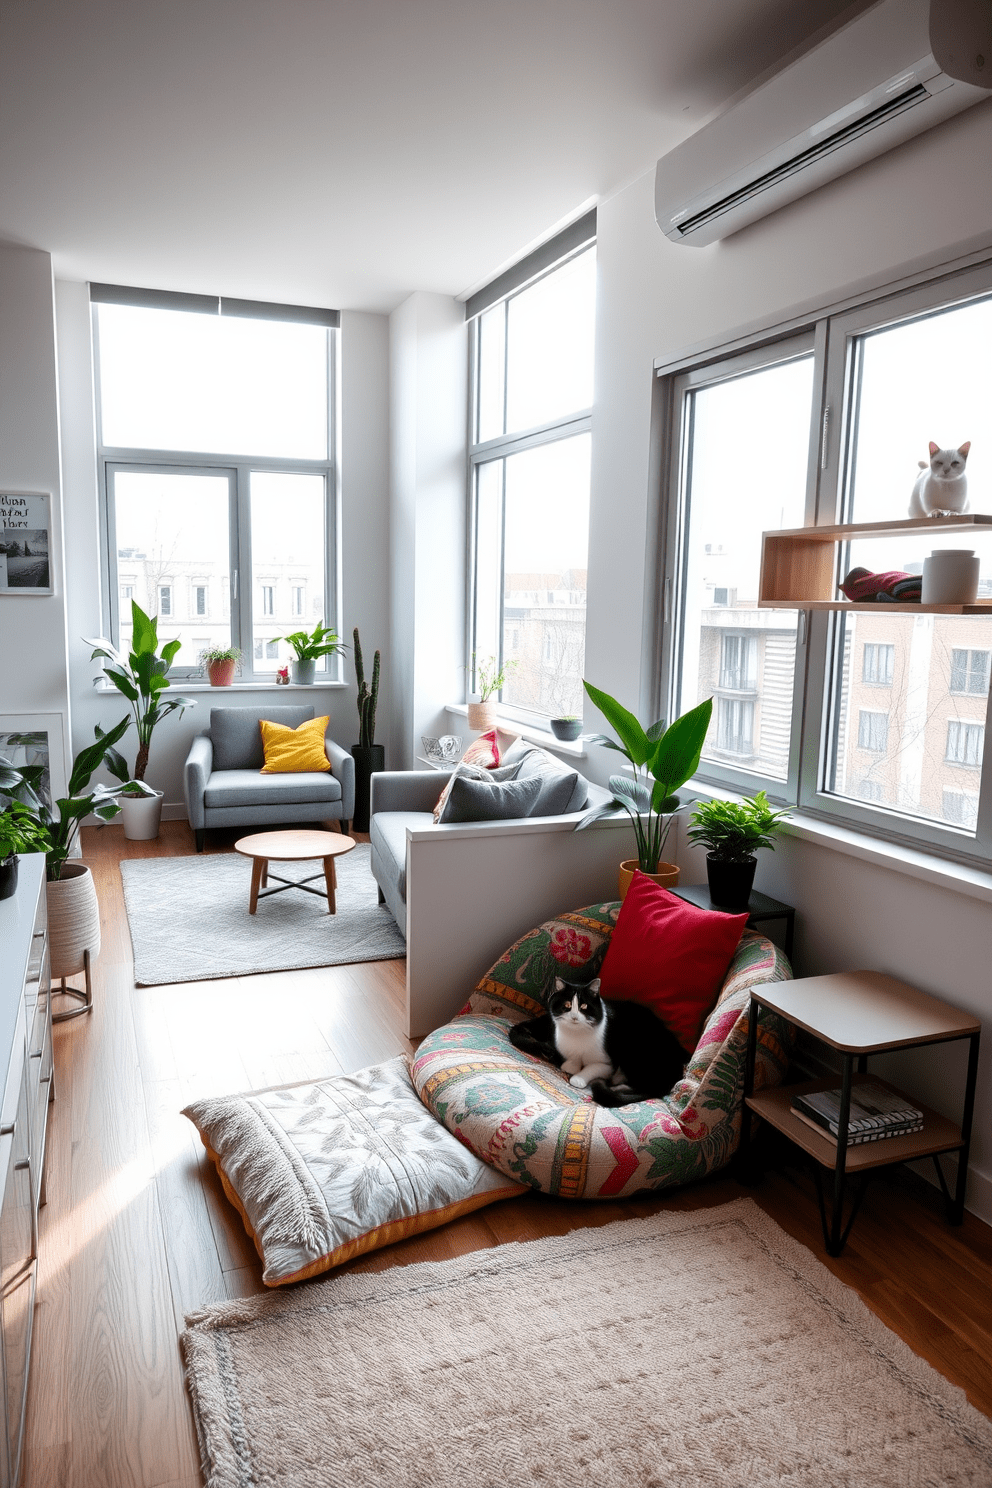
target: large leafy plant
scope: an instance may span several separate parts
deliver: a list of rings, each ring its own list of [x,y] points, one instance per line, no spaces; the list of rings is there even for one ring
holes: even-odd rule
[[[698,803],[690,820],[687,836],[691,843],[707,847],[712,858],[725,862],[741,862],[749,860],[759,848],[775,849],[773,835],[789,812],[772,808],[764,791],[759,791],[752,797],[746,797],[740,801],[716,799]]]
[[[43,827],[34,814],[27,806],[16,800],[11,800],[5,809],[0,812],[0,864],[21,853],[46,852],[48,845],[48,839]]]
[[[616,733],[620,742],[606,735],[592,735],[590,741],[622,753],[630,763],[634,775],[611,775],[608,785],[613,799],[587,814],[579,824],[580,828],[622,809],[630,816],[635,832],[639,869],[656,874],[675,813],[682,806],[676,792],[696,771],[712,714],[712,699],[708,699],[667,726],[663,719],[646,728],[614,698],[584,680],[585,691]]]
[[[36,794],[43,768],[39,765],[18,767],[0,758],[0,790],[29,813],[37,825],[36,850],[45,850],[47,879],[51,881],[60,880],[64,863],[70,855],[83,818],[92,813],[103,821],[109,821],[118,815],[121,809],[116,799],[117,789],[101,784],[90,787],[91,776],[103,764],[115,774],[126,773],[125,763],[114,747],[128,730],[131,720],[126,716],[106,734],[97,725],[95,741],[76,756],[69,779],[67,796],[56,801],[54,811]]]
[[[153,732],[158,723],[169,714],[195,705],[195,699],[182,696],[163,697],[170,684],[169,673],[172,662],[181,645],[179,638],[165,643],[160,652],[157,631],[158,617],[148,617],[133,600],[131,650],[125,655],[104,638],[86,640],[93,648],[91,659],[105,659],[104,674],[113,685],[129,702],[138,737],[138,748],[132,777],[134,781],[144,781]],[[126,781],[129,777],[126,766],[117,755],[115,762],[107,766],[117,777]]]
[[[346,648],[332,628],[323,626],[323,622],[318,622],[312,633],[302,630],[280,638],[292,646],[298,661],[316,660],[326,655],[338,652],[343,652]]]

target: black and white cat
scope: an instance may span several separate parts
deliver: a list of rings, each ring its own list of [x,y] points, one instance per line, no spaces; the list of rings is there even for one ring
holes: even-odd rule
[[[510,1041],[521,1050],[542,1057],[559,1066],[577,1089],[588,1088],[598,1104],[614,1107],[668,1094],[682,1073],[687,1056],[675,1037],[648,1007],[632,1001],[604,999],[599,995],[600,979],[579,985],[556,977],[546,1014],[514,1025],[509,1032]]]

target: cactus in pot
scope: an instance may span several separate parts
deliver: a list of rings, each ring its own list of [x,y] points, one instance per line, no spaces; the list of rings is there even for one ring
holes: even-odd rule
[[[380,676],[380,651],[375,651],[370,685],[366,678],[358,627],[353,632],[355,666],[358,689],[357,701],[360,724],[360,743],[351,747],[351,753],[355,760],[355,810],[353,829],[367,833],[370,826],[371,775],[385,768],[384,747],[374,743],[375,728]]]

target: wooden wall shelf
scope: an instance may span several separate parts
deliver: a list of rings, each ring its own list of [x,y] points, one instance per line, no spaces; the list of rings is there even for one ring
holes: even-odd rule
[[[992,515],[969,513],[961,516],[824,526],[765,532],[762,538],[762,555],[758,607],[898,613],[992,614],[992,599],[965,605],[880,604],[875,602],[857,604],[837,596],[836,546],[848,541],[914,533],[935,535],[962,530],[992,529]]]

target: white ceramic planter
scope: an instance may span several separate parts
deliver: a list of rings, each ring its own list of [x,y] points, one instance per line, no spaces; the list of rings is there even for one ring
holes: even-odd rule
[[[316,664],[315,660],[297,660],[291,661],[291,675],[293,683],[297,685],[312,685],[314,681]]]
[[[122,819],[126,840],[150,840],[158,837],[164,792],[156,791],[153,796],[129,797],[123,794],[117,798],[122,810]]]
[[[89,951],[91,961],[99,954],[101,941],[99,907],[92,875],[88,866],[79,860],[69,860],[63,864],[61,880],[47,882],[46,891],[52,978],[57,981],[84,971],[84,952]]]
[[[970,604],[975,602],[978,588],[980,561],[973,550],[942,549],[933,551],[924,561],[922,580],[921,603],[925,605],[954,604]]]

